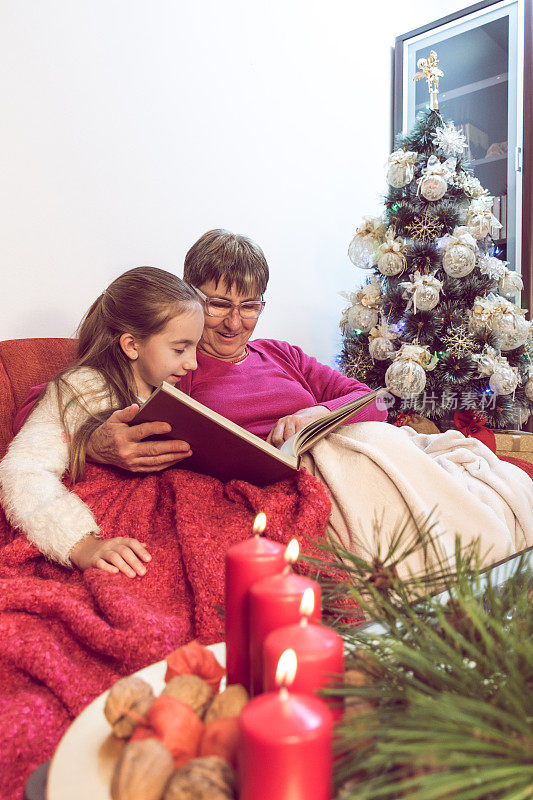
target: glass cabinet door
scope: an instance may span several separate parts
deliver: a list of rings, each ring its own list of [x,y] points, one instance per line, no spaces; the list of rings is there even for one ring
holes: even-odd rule
[[[502,224],[496,244],[496,254],[509,262],[509,267],[520,272],[521,244],[521,201],[522,95],[519,41],[523,40],[518,29],[520,17],[519,0],[510,0],[491,4],[474,12],[434,27],[417,34],[400,37],[402,53],[401,76],[401,106],[395,108],[396,133],[406,132],[412,127],[417,112],[429,105],[428,89],[425,80],[413,81],[418,58],[428,58],[430,50],[435,50],[444,74],[439,83],[439,109],[445,121],[452,121],[466,136],[471,170],[494,198],[493,212]]]

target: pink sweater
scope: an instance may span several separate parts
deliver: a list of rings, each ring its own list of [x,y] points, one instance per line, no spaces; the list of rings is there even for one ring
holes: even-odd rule
[[[266,438],[271,428],[279,418],[292,414],[304,408],[321,405],[333,410],[369,391],[367,385],[345,376],[304,353],[301,349],[286,342],[267,339],[258,339],[248,343],[249,357],[236,365],[197,352],[198,368],[182,378],[179,388],[200,402],[262,438]],[[350,421],[384,421],[388,414],[372,404],[353,417]]]

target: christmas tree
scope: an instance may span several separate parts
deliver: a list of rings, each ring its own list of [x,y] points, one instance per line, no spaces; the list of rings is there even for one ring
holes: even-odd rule
[[[381,217],[365,219],[356,231],[347,253],[355,266],[373,271],[363,288],[345,296],[351,303],[342,316],[343,347],[338,362],[344,374],[361,379],[373,388],[385,386],[389,389],[389,422],[402,421],[402,415],[416,412],[434,421],[441,431],[453,426],[454,412],[465,409],[494,429],[520,428],[533,411],[533,327],[514,300],[522,288],[521,278],[500,255],[494,240],[501,225],[492,212],[493,199],[470,170],[465,157],[466,139],[461,130],[443,119],[438,108],[438,81],[442,74],[434,50],[427,59],[420,59],[415,80],[426,78],[430,93],[430,108],[419,115],[412,131],[397,141],[396,150],[390,155],[387,174],[388,188]]]

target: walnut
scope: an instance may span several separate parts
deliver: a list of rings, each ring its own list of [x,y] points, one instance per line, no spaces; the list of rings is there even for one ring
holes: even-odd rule
[[[154,738],[150,738],[140,741],[132,741],[126,745],[115,767],[111,785],[111,800],[161,800],[166,785],[174,770],[174,762],[171,754],[165,746],[158,740]]]
[[[226,717],[237,717],[249,700],[249,696],[245,688],[239,684],[232,684],[219,694],[215,696],[206,713],[204,721],[206,725],[215,720]]]
[[[129,738],[152,704],[154,697],[152,689],[147,682],[135,675],[118,680],[112,687],[105,702],[104,713],[106,718],[112,726],[113,734],[119,738]]]
[[[236,800],[236,780],[234,772],[225,760],[217,756],[209,756],[191,760],[177,771],[173,775],[166,788],[163,800]]]
[[[184,674],[173,677],[169,680],[162,694],[167,694],[189,705],[198,715],[201,718],[211,701],[212,695],[212,689],[210,685],[197,675],[188,674]]]

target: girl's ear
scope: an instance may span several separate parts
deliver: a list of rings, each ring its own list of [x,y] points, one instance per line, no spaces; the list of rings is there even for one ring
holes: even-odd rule
[[[125,333],[121,335],[119,340],[120,346],[123,351],[127,357],[131,360],[136,360],[139,354],[138,353],[137,344],[135,338],[129,333]]]

